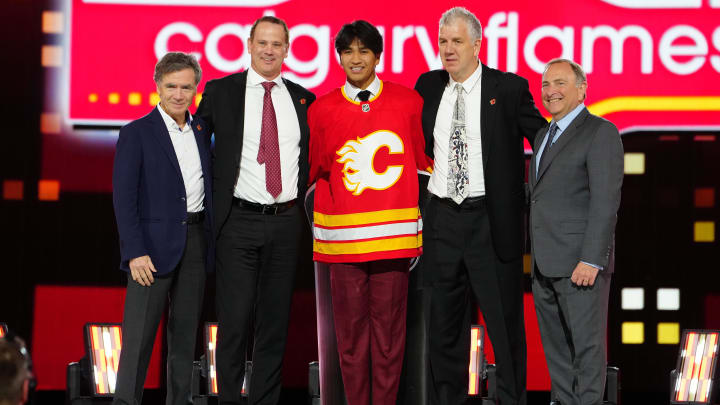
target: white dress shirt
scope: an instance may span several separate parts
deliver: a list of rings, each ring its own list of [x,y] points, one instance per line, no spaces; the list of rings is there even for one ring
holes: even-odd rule
[[[346,81],[344,88],[345,95],[350,99],[354,101],[360,102],[361,101],[358,97],[358,95],[363,89],[358,88]],[[370,101],[374,99],[379,93],[381,89],[381,81],[376,74],[374,79],[368,87],[363,90],[368,90],[371,94],[368,100]]]
[[[203,174],[199,152],[194,133],[191,127],[192,117],[188,111],[185,125],[181,129],[172,117],[167,114],[159,103],[157,108],[160,113],[167,128],[180,167],[185,188],[186,196],[187,212],[198,212],[203,210],[204,192]]]
[[[480,111],[481,107],[481,80],[482,64],[478,63],[476,70],[462,84],[465,107],[466,133],[468,152],[469,189],[468,197],[485,196],[485,190],[482,155]],[[455,86],[457,82],[450,77],[449,82],[444,90],[437,112],[434,130],[434,169],[428,184],[428,190],[435,195],[442,198],[448,198],[447,186],[449,151],[449,143],[453,114],[457,97]]]
[[[289,201],[297,198],[300,146],[300,128],[295,109],[292,99],[280,76],[276,77],[273,81],[277,84],[271,88],[271,94],[277,122],[281,169],[282,185],[282,191],[276,200],[266,189],[265,166],[257,162],[261,131],[263,106],[263,100],[265,92],[262,83],[267,81],[250,67],[247,76],[245,100],[243,143],[239,175],[234,191],[234,197],[261,204],[271,204]]]

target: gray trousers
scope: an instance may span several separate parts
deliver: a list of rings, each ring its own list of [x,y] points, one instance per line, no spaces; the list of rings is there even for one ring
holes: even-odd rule
[[[168,302],[169,303],[167,330],[167,405],[183,405],[192,404],[191,390],[192,380],[192,372],[198,324],[200,319],[206,275],[205,270],[206,244],[203,223],[188,225],[187,241],[184,254],[178,266],[169,274],[162,277],[154,277],[154,283],[150,287],[141,286],[128,275],[128,280],[122,330],[122,344],[116,388],[113,405],[138,405],[142,403],[143,389],[157,329]]]
[[[571,282],[570,277],[544,277],[536,266],[533,277],[533,293],[541,337],[552,385],[551,394],[553,400],[558,401],[563,405],[602,405],[606,377],[607,357],[606,337],[607,325],[608,301],[612,274],[600,270],[593,287],[579,287]]]

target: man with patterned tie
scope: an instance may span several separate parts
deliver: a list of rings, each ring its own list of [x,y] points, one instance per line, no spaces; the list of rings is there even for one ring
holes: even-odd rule
[[[566,59],[554,59],[546,65],[542,80],[542,103],[553,118],[551,123],[536,132],[535,153],[530,163],[530,220],[533,272],[533,293],[540,332],[552,384],[552,399],[554,404],[571,405],[600,405],[603,399],[607,361],[606,335],[608,303],[613,264],[614,232],[623,176],[624,153],[618,130],[611,122],[589,113],[584,104],[587,88],[587,80],[582,68],[576,63]]]
[[[246,46],[251,57],[251,67],[246,71],[208,82],[197,112],[215,135],[214,164],[214,197],[218,202],[215,210],[217,247],[217,313],[219,321],[217,355],[219,404],[240,404],[248,340],[254,335],[252,376],[248,386],[249,405],[278,404],[281,387],[281,370],[286,341],[289,313],[304,221],[302,209],[297,200],[305,195],[308,172],[308,142],[307,109],[314,100],[314,95],[299,85],[281,77],[281,68],[289,48],[289,33],[285,22],[275,17],[265,16],[254,22]],[[254,334],[250,329],[254,323]]]
[[[348,405],[395,405],[405,345],[409,258],[420,255],[422,246],[422,223],[418,206],[418,185],[417,170],[429,170],[432,163],[426,156],[420,116],[423,101],[413,90],[378,78],[374,72],[383,49],[382,37],[377,29],[366,21],[359,20],[343,26],[334,41],[347,79],[345,84],[318,99],[308,113],[311,131],[310,182],[316,181],[313,228],[315,261],[329,263],[332,303],[339,358],[346,397]]]
[[[533,142],[536,131],[546,123],[536,108],[525,79],[487,67],[478,61],[481,42],[481,26],[475,15],[463,8],[457,7],[444,12],[439,25],[439,50],[444,69],[429,72],[420,76],[415,87],[424,100],[422,119],[427,152],[434,160],[434,169],[427,188],[432,195],[425,212],[424,278],[432,288],[429,328],[431,404],[456,405],[465,403],[468,387],[470,320],[469,302],[472,295],[482,312],[494,350],[498,380],[497,393],[500,405],[526,404],[526,350],[523,315],[522,257],[524,244],[523,217],[525,206],[523,137]]]

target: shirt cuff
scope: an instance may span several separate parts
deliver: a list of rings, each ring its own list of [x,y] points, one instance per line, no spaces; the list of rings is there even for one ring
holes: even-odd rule
[[[580,262],[595,268],[601,271],[603,270],[603,266],[596,265],[594,264],[583,261]]]

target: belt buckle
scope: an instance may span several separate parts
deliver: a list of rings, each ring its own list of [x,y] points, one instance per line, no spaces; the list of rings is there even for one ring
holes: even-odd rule
[[[279,205],[263,205],[262,214],[275,215],[276,215],[279,207],[277,206]]]

